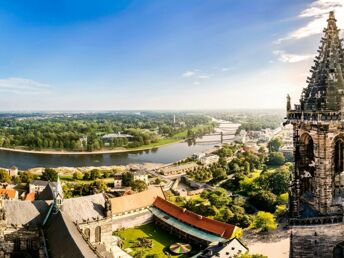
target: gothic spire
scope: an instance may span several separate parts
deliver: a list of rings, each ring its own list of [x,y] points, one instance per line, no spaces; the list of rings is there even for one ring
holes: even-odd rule
[[[332,111],[336,111],[340,109],[340,97],[339,93],[343,93],[344,87],[343,75],[342,72],[344,68],[344,53],[342,45],[342,40],[339,36],[339,30],[337,27],[334,12],[330,12],[327,22],[327,26],[324,30],[324,34],[321,39],[321,43],[318,52],[318,54],[315,59],[314,64],[311,69],[311,76],[307,79],[308,87],[304,89],[302,96],[303,109],[309,111],[318,111],[323,110]]]

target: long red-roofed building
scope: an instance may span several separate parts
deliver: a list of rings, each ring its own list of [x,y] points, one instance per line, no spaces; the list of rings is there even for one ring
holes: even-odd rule
[[[234,237],[237,227],[233,225],[225,223],[202,216],[175,205],[159,197],[157,197],[153,204],[151,210],[154,215],[156,223],[162,225],[170,231],[174,231],[177,235],[201,244],[208,244],[212,242],[223,242],[230,238]]]

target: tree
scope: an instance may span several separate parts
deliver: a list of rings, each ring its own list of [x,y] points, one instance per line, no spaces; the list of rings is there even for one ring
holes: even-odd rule
[[[223,222],[228,223],[234,216],[233,212],[228,208],[227,207],[223,207],[225,208],[220,209],[218,213],[215,217],[216,220],[223,221]]]
[[[12,180],[11,179],[8,171],[3,169],[0,169],[0,182],[2,183],[6,183],[4,182],[8,183]]]
[[[25,172],[21,172],[19,175],[20,179],[22,183],[29,183],[34,179],[34,175],[30,172],[26,171]]]
[[[264,232],[271,230],[275,230],[277,228],[277,224],[276,224],[274,215],[268,212],[260,211],[254,216],[254,217],[253,221],[250,227],[255,229],[259,229]]]
[[[280,194],[288,192],[288,189],[291,178],[291,174],[289,172],[281,171],[277,170],[277,171],[271,174],[268,179],[269,183],[268,184],[271,191],[275,194],[280,195]]]
[[[101,172],[99,171],[101,170],[96,169],[92,169],[90,172],[90,179],[94,180],[97,179],[101,178],[102,176]]]
[[[107,190],[107,186],[105,182],[102,180],[95,180],[90,186],[90,187],[93,191],[93,192],[97,193],[106,191]]]
[[[78,180],[82,180],[83,178],[83,173],[79,171],[77,171],[73,173],[73,179]]]
[[[278,198],[278,203],[281,204],[285,204],[285,206],[288,202],[289,195],[288,193],[285,193],[281,194]]]
[[[226,169],[220,168],[216,168],[216,169],[212,171],[212,175],[214,180],[217,181],[219,181],[223,180],[227,178],[227,174],[225,170]]]
[[[161,179],[157,177],[154,181],[154,184],[160,185],[162,181]]]
[[[249,174],[251,170],[250,165],[251,164],[247,161],[245,161],[244,164],[244,170],[245,174]]]
[[[252,204],[257,208],[260,210],[271,212],[274,212],[277,198],[274,194],[269,191],[261,190],[256,193],[249,199]]]
[[[135,180],[130,184],[132,185],[130,185],[133,191],[140,192],[147,190],[148,186],[147,185],[144,181],[140,180]]]
[[[215,190],[211,191],[210,191],[206,194],[206,198],[208,199],[211,204],[217,208],[220,208],[227,205],[232,201],[231,197],[228,196],[228,192],[224,189],[222,188],[216,188]],[[202,196],[204,196],[203,194]]]
[[[133,184],[134,179],[134,175],[132,173],[128,172],[124,173],[122,175],[122,185],[125,186],[131,186],[132,182]]]
[[[286,205],[282,204],[284,205],[277,205],[276,208],[275,215],[277,216],[281,216],[285,214],[286,214],[287,210]]]
[[[41,176],[41,180],[49,181],[54,182],[56,182],[58,178],[58,174],[54,169],[50,168],[45,168],[45,169]]]
[[[278,137],[274,137],[276,138],[271,139],[268,144],[268,148],[270,152],[277,152],[281,146],[282,144],[282,140]]]
[[[268,163],[269,165],[273,165],[277,166],[282,165],[285,163],[285,158],[282,152],[272,152],[269,154]]]

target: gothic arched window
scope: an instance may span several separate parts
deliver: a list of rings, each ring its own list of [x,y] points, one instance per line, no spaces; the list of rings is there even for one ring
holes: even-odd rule
[[[86,237],[87,240],[91,239],[90,238],[90,229],[88,228],[87,227],[84,231],[84,233]]]
[[[98,225],[95,229],[95,242],[101,242],[101,227],[99,226]]]
[[[336,141],[335,148],[334,162],[335,166],[335,173],[337,174],[343,172],[344,170],[343,164],[344,160],[343,152],[344,144],[343,139],[340,139]]]
[[[299,155],[300,161],[299,166],[301,178],[301,189],[302,193],[307,193],[307,195],[311,196],[313,195],[314,187],[315,164],[314,153],[314,143],[312,138],[308,133],[304,133],[300,138],[300,157]]]

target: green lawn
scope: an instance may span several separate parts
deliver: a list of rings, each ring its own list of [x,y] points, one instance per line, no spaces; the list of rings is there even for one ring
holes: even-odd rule
[[[141,227],[132,228],[121,230],[118,234],[122,239],[124,243],[123,249],[127,251],[131,249],[130,255],[134,256],[140,250],[144,251],[143,257],[170,257],[166,255],[165,256],[164,251],[168,250],[169,246],[174,243],[179,242],[177,238],[169,234],[165,231],[156,227],[153,223],[148,224],[140,226]],[[146,237],[152,240],[152,248],[132,248],[136,241],[140,237]],[[178,256],[176,255],[172,257],[189,257],[187,256]]]

